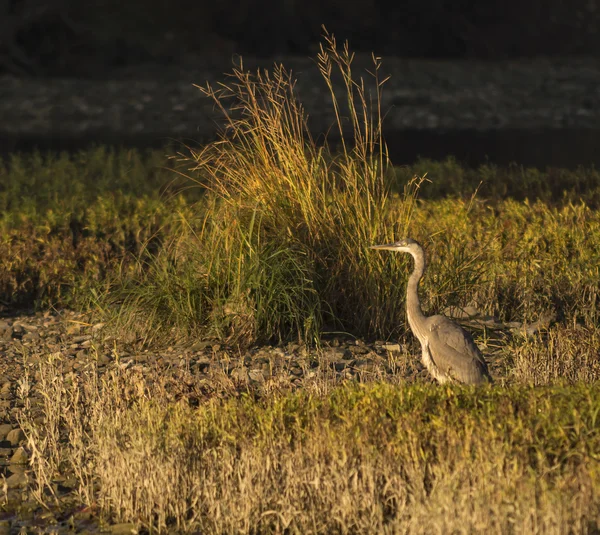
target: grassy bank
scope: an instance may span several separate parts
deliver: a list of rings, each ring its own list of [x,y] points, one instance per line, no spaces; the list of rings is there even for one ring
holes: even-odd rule
[[[597,300],[600,276],[600,217],[597,209],[600,175],[593,169],[574,171],[484,167],[466,170],[450,158],[444,162],[420,161],[410,167],[392,168],[382,136],[380,100],[383,83],[378,77],[379,60],[374,59],[375,94],[368,94],[352,71],[351,53],[328,38],[317,60],[327,86],[332,88],[332,76],[341,77],[347,88],[346,100],[330,91],[337,122],[332,127],[349,136],[336,153],[315,143],[307,127],[307,118],[293,91],[294,79],[283,67],[253,75],[237,67],[227,85],[202,89],[224,116],[218,140],[200,148],[180,147],[175,159],[160,154],[100,148],[75,155],[14,157],[0,165],[1,184],[0,301],[4,306],[66,306],[91,309],[124,337],[147,345],[161,339],[213,338],[238,347],[295,340],[317,344],[323,333],[341,331],[369,339],[403,338],[407,333],[403,301],[410,261],[404,256],[369,251],[369,246],[411,235],[426,247],[430,265],[421,289],[426,312],[437,313],[451,306],[473,305],[482,314],[528,325],[550,317],[556,322],[550,337],[519,343],[511,352],[510,363],[523,362],[521,347],[526,342],[528,355],[536,354],[536,369],[551,361],[541,376],[525,366],[521,376],[542,383],[565,374],[570,381],[597,377],[593,341],[598,339]],[[489,333],[482,327],[477,337],[485,344]]]
[[[98,290],[111,275],[145,251],[156,251],[162,238],[172,232],[179,201],[168,193],[176,178],[163,154],[156,152],[140,152],[99,147],[76,155],[52,154],[13,155],[0,163],[0,303],[13,308],[85,306],[92,290]]]
[[[166,166],[170,162],[160,155],[101,149],[72,158],[64,155],[57,159],[16,157],[4,167],[2,183],[12,185],[0,193],[2,204],[0,254],[0,301],[6,305],[30,307],[86,305],[92,290],[100,295],[109,288],[148,288],[148,297],[136,296],[139,309],[147,308],[147,302],[165,303],[154,314],[167,325],[177,324],[184,332],[194,320],[224,337],[229,330],[218,325],[218,307],[225,308],[248,292],[270,291],[271,295],[255,295],[253,304],[239,302],[259,317],[250,338],[288,337],[291,324],[295,333],[310,338],[316,329],[303,326],[314,316],[314,324],[380,336],[402,328],[402,319],[389,309],[400,296],[410,266],[399,258],[374,255],[366,249],[370,244],[410,234],[426,246],[431,262],[423,293],[432,311],[474,300],[483,311],[511,320],[532,321],[549,310],[568,322],[598,323],[595,308],[600,257],[600,220],[597,211],[584,203],[506,200],[499,196],[472,200],[465,195],[441,199],[426,199],[430,187],[451,177],[430,173],[433,184],[424,183],[418,193],[423,199],[415,203],[393,194],[386,200],[385,221],[356,220],[352,205],[337,207],[336,224],[346,226],[352,241],[344,241],[342,231],[314,221],[312,244],[296,214],[277,214],[275,206],[258,206],[254,200],[232,212],[232,208],[209,198],[189,199],[200,194],[197,189],[175,195],[166,189],[176,176]],[[289,318],[279,326],[265,310],[280,305],[278,315]],[[174,285],[192,308],[178,311]],[[380,228],[369,237],[360,234],[372,224]],[[43,177],[42,184],[28,185],[28,176]],[[467,172],[452,162],[437,166],[450,166],[457,174]],[[273,303],[272,293],[288,299],[287,303]],[[97,179],[98,174],[110,177],[104,185]],[[403,170],[403,185],[413,170]],[[87,165],[91,159],[98,168],[93,173]],[[271,280],[261,279],[269,269]],[[294,218],[284,224],[281,217]]]
[[[600,430],[598,423],[600,391],[595,384],[535,389],[520,386],[475,388],[426,385],[349,384],[329,388],[324,382],[294,393],[272,393],[262,397],[213,398],[194,408],[183,402],[164,404],[168,396],[158,375],[145,381],[133,371],[119,372],[100,381],[93,370],[75,379],[61,374],[61,358],[54,357],[42,368],[46,441],[41,439],[39,428],[27,429],[33,449],[38,496],[52,504],[51,483],[60,474],[74,474],[80,502],[97,508],[105,518],[134,523],[152,531],[191,533],[416,533],[480,532],[491,533],[592,533],[600,528],[599,472]]]
[[[317,58],[327,85],[334,74],[347,83],[348,102],[331,93],[339,131],[353,134],[336,154],[314,143],[306,125],[307,119],[293,91],[293,77],[282,68],[255,76],[235,69],[230,85],[203,90],[222,111],[225,125],[217,141],[199,149],[181,148],[178,158],[101,148],[77,155],[14,157],[0,166],[1,184],[0,301],[7,306],[67,306],[99,310],[130,338],[149,343],[166,334],[175,338],[199,336],[216,338],[238,346],[295,339],[312,344],[327,331],[344,331],[367,338],[400,337],[406,330],[402,304],[409,263],[403,256],[374,254],[367,246],[411,235],[427,248],[431,266],[422,287],[426,311],[437,312],[453,305],[473,304],[481,311],[507,321],[534,322],[545,316],[555,317],[561,325],[596,330],[600,250],[600,221],[597,210],[600,176],[593,168],[575,171],[485,167],[465,169],[451,159],[444,162],[419,161],[411,167],[392,168],[381,135],[379,94],[367,95],[351,71],[351,54],[330,41]]]
[[[297,391],[268,373],[259,389],[208,387],[209,395],[190,396],[165,381],[166,370],[130,360],[121,367],[116,345],[98,372],[100,341],[89,335],[85,366],[66,374],[61,352],[43,358],[37,371],[17,382],[33,472],[30,488],[38,502],[59,504],[59,484],[68,480],[78,503],[111,520],[131,521],[153,531],[220,533],[424,533],[473,532],[557,533],[597,531],[600,503],[598,496],[600,331],[597,307],[600,281],[600,175],[594,170],[464,169],[452,159],[393,169],[381,135],[379,60],[374,58],[375,94],[369,96],[351,71],[351,54],[328,37],[317,61],[328,87],[334,75],[346,83],[345,100],[331,92],[337,132],[351,135],[335,153],[313,141],[290,75],[282,68],[251,75],[238,67],[227,85],[202,90],[224,114],[219,140],[199,149],[182,147],[175,159],[101,148],[74,156],[13,158],[0,167],[0,281],[0,298],[4,306],[68,306],[87,309],[137,352],[142,346],[217,339],[228,363],[220,372],[238,363],[242,369],[250,345],[293,341],[318,365],[324,334],[343,331],[357,337],[414,342],[405,324],[404,293],[411,262],[405,256],[372,252],[368,246],[409,236],[424,243],[430,264],[421,292],[427,314],[470,303],[480,314],[471,327],[479,344],[499,362],[499,386],[476,389],[412,384],[395,371],[378,376],[395,384],[359,384],[316,377]]]

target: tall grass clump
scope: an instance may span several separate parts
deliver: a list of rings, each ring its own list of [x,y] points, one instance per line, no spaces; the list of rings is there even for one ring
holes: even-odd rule
[[[372,93],[362,78],[356,79],[352,71],[353,56],[346,45],[339,50],[334,37],[327,34],[316,61],[331,97],[336,128],[342,140],[340,149],[335,153],[326,145],[318,147],[308,128],[308,118],[295,94],[293,75],[282,66],[252,74],[245,72],[241,63],[235,68],[227,83],[200,88],[222,114],[225,123],[218,140],[199,150],[190,149],[178,157],[190,165],[190,176],[207,191],[202,217],[159,258],[152,267],[173,282],[156,285],[157,292],[148,292],[148,276],[144,276],[128,288],[122,315],[126,320],[161,316],[169,326],[190,325],[187,314],[181,314],[178,302],[193,303],[195,324],[209,332],[240,341],[273,340],[295,337],[305,341],[315,340],[323,329],[342,329],[360,333],[383,334],[403,323],[402,312],[394,304],[404,288],[392,281],[401,280],[397,265],[370,253],[367,247],[379,240],[390,240],[407,229],[418,180],[410,183],[392,218],[388,209],[389,163],[382,132],[380,59],[374,57]],[[339,80],[345,91],[343,102],[336,88]]]

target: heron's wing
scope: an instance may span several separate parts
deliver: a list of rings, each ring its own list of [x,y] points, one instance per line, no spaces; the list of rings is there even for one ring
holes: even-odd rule
[[[429,333],[428,347],[433,361],[440,370],[456,380],[461,382],[472,383],[484,382],[489,376],[486,363],[470,334],[455,323],[443,316],[433,316],[429,321],[428,329]]]

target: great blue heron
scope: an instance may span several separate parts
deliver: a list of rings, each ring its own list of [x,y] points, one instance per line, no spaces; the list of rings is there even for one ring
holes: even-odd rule
[[[425,254],[421,245],[412,239],[408,238],[390,244],[371,246],[372,249],[386,250],[409,253],[414,259],[414,269],[408,281],[406,302],[408,322],[413,333],[419,341],[422,347],[422,361],[429,372],[439,383],[456,382],[468,384],[480,384],[491,380],[486,363],[481,353],[470,335],[457,324],[444,316],[438,315],[427,317],[423,315],[418,295],[418,285],[425,271]]]

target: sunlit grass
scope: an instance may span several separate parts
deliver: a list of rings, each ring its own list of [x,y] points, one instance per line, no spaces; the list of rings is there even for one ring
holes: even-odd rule
[[[61,374],[62,357],[56,355],[40,367],[45,427],[25,422],[33,454],[38,498],[49,504],[54,499],[45,489],[58,474],[76,474],[81,503],[98,505],[102,514],[116,521],[133,522],[149,530],[215,533],[333,533],[445,533],[457,531],[496,533],[536,533],[595,532],[599,516],[597,457],[600,453],[599,390],[595,384],[537,389],[521,386],[484,388],[430,385],[348,384],[331,388],[304,389],[293,393],[272,393],[258,399],[250,395],[205,400],[196,408],[171,399],[160,376],[142,376],[133,372],[117,372],[100,380],[93,370],[71,379]]]
[[[337,120],[332,127],[348,136],[337,153],[313,141],[290,74],[280,65],[271,72],[248,73],[239,64],[226,84],[202,89],[224,116],[219,139],[201,148],[186,147],[174,158],[101,148],[77,155],[14,157],[0,167],[0,249],[0,306],[76,306],[104,319],[120,341],[159,345],[202,339],[217,340],[239,357],[249,345],[299,341],[318,369],[294,391],[288,374],[270,376],[260,388],[236,388],[232,379],[192,394],[167,379],[167,371],[146,366],[109,366],[101,376],[91,349],[90,362],[76,373],[66,373],[61,352],[41,358],[35,381],[28,371],[19,381],[21,425],[27,434],[33,472],[30,491],[41,504],[58,503],[56,481],[76,478],[77,505],[87,505],[108,519],[133,522],[152,532],[253,533],[591,533],[599,530],[599,354],[600,226],[598,173],[592,169],[573,172],[484,166],[470,171],[451,159],[392,170],[381,134],[379,59],[373,57],[374,95],[352,71],[352,54],[328,35],[317,59]],[[343,331],[367,339],[400,339],[410,354],[412,338],[405,323],[404,288],[411,266],[405,256],[374,254],[368,246],[410,236],[426,247],[429,265],[421,290],[424,311],[437,314],[450,306],[473,305],[482,315],[474,335],[500,372],[495,387],[432,386],[384,371],[379,383],[359,384],[336,377],[321,360],[324,334]],[[333,75],[345,82],[345,98],[332,92]],[[551,318],[542,328],[526,330],[542,318]]]
[[[414,186],[408,185],[402,202],[396,201],[392,221],[388,205],[390,168],[381,134],[379,59],[374,58],[375,94],[367,94],[361,79],[352,76],[352,56],[347,47],[339,50],[333,37],[327,37],[317,60],[337,116],[337,129],[346,131],[342,110],[348,111],[351,135],[337,154],[315,144],[307,127],[307,118],[295,95],[293,77],[280,65],[272,72],[247,73],[241,65],[235,68],[229,83],[201,89],[222,113],[225,125],[218,140],[198,150],[191,148],[178,158],[190,167],[189,176],[207,191],[201,221],[171,243],[151,269],[116,294],[125,295],[121,317],[128,327],[148,332],[144,317],[155,319],[161,306],[160,316],[172,318],[171,325],[186,323],[169,293],[183,282],[184,294],[175,300],[197,303],[195,325],[232,342],[278,341],[295,338],[308,343],[317,341],[324,330],[345,330],[382,335],[392,323],[399,324],[402,316],[378,290],[390,280],[390,273],[400,274],[397,267],[368,252],[368,245],[405,232],[414,204]],[[346,86],[346,102],[342,104],[332,88],[331,76],[341,76]],[[161,277],[174,277],[175,283],[152,284],[148,277],[157,267]],[[387,287],[388,298],[400,299],[402,284]],[[196,282],[187,284],[189,274]]]

